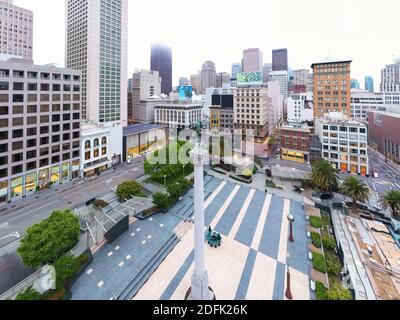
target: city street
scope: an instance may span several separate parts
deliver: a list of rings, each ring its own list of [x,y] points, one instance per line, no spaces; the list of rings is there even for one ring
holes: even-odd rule
[[[129,179],[136,179],[144,175],[143,160],[137,163],[129,165],[125,164],[116,167],[116,169],[105,172],[100,176],[92,178],[86,180],[82,179],[79,181],[57,187],[54,191],[46,191],[34,195],[30,197],[10,204],[0,212],[0,256],[5,253],[3,248],[8,244],[17,240],[24,235],[26,231],[30,226],[39,222],[49,217],[54,210],[61,209],[73,209],[84,205],[86,201],[95,197],[103,197],[122,182]]]

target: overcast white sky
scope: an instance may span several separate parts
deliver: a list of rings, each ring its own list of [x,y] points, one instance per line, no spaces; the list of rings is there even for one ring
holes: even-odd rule
[[[365,74],[374,76],[376,91],[380,82],[380,71],[383,66],[392,62],[394,58],[400,56],[400,42],[398,38],[398,13],[400,9],[400,0],[338,0],[332,1],[320,0],[153,0],[129,0],[129,44],[128,75],[138,68],[147,70],[150,66],[150,44],[156,42],[165,42],[173,48],[174,68],[174,85],[179,77],[197,73],[204,61],[211,60],[215,62],[218,72],[230,72],[231,63],[241,61],[243,48],[260,47],[264,54],[264,62],[272,62],[271,49],[286,47],[289,51],[289,64],[292,69],[310,68],[311,64],[327,57],[329,52],[331,57],[353,59],[352,77],[359,79],[363,88]],[[14,0],[15,4],[34,11],[34,59],[37,64],[52,63],[64,64],[64,0]]]

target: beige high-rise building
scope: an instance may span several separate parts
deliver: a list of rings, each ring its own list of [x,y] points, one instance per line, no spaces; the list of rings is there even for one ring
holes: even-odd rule
[[[145,108],[147,104],[141,103],[155,96],[161,96],[161,84],[162,82],[158,71],[141,70],[140,72],[133,74],[132,81],[132,88],[131,103],[127,103],[131,107],[128,111],[128,117],[129,123],[134,123],[143,122],[141,115],[145,113],[140,108]],[[147,120],[144,122],[148,122]]]
[[[309,77],[310,71],[306,69],[301,69],[297,70],[295,70],[293,71],[294,83],[292,83],[296,86],[307,86]]]
[[[201,90],[200,77],[198,74],[196,75],[191,75],[190,78],[190,84],[193,88],[193,91],[198,94],[199,94]]]
[[[127,79],[128,23],[128,0],[66,0],[66,49],[65,58],[67,67],[82,70],[82,117],[87,120],[97,122],[112,123],[126,125],[128,121],[127,108]]]
[[[213,61],[206,61],[203,65],[201,73],[201,94],[205,94],[207,88],[215,88],[216,86],[217,80],[216,67]]]
[[[32,11],[13,5],[13,0],[0,0],[0,53],[21,57],[28,60],[32,60],[33,54],[33,15]]]
[[[268,105],[270,102],[268,95],[268,89],[261,87],[248,87],[244,88],[236,88],[234,96],[234,117],[235,129],[241,129],[244,137],[246,134],[246,130],[254,130],[254,135],[258,140],[263,139],[268,135]]]

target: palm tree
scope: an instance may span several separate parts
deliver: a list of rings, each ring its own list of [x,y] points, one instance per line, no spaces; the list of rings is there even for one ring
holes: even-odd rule
[[[310,179],[312,184],[316,187],[322,191],[330,193],[336,189],[338,185],[338,172],[329,161],[323,159],[314,165],[312,170]]]
[[[396,191],[392,190],[393,191],[388,192],[385,196],[380,199],[380,203],[383,209],[387,209],[391,210],[393,216],[399,218],[400,218],[400,191]]]
[[[360,202],[365,203],[369,198],[370,194],[370,190],[368,186],[363,182],[360,181],[357,177],[351,176],[344,181],[340,187],[340,189],[341,193],[348,197],[352,199],[353,203],[353,209],[356,210],[357,202]]]

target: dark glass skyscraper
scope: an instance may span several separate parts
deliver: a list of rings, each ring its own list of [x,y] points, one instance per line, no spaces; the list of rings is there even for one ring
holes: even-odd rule
[[[272,51],[272,58],[273,62],[272,69],[274,71],[287,71],[288,69],[288,50],[286,49],[278,49]]]
[[[172,92],[172,52],[171,48],[165,45],[161,44],[153,44],[151,50],[151,71],[158,71],[160,76],[162,80],[161,87],[161,93],[168,95]]]

